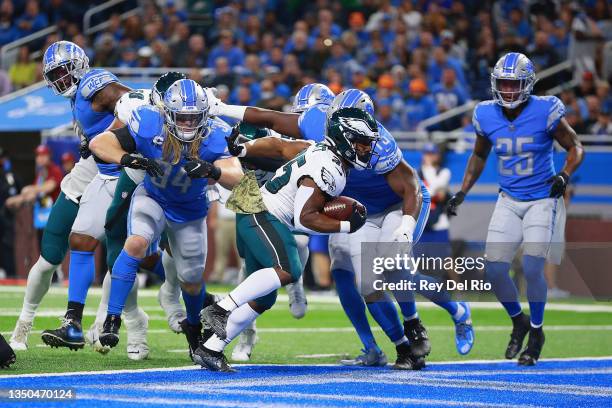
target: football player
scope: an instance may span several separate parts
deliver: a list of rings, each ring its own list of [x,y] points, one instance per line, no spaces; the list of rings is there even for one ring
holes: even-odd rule
[[[517,362],[521,365],[534,365],[540,357],[545,338],[542,328],[547,291],[543,270],[548,257],[556,265],[561,262],[560,251],[554,251],[563,238],[565,223],[565,212],[563,194],[570,178],[583,160],[584,152],[575,132],[564,119],[565,107],[557,97],[551,96],[540,97],[531,95],[536,79],[533,63],[523,54],[510,52],[498,60],[491,75],[491,89],[495,99],[478,103],[473,114],[473,124],[477,135],[475,145],[464,175],[461,189],[448,203],[448,215],[456,215],[457,208],[480,176],[492,147],[497,155],[500,192],[488,229],[486,248],[486,276],[491,283],[494,292],[512,320],[513,328],[505,356],[511,360],[521,351],[524,339],[529,332],[529,339]],[[517,289],[509,274],[510,265],[521,242],[523,243],[523,269],[527,284],[527,295],[531,316],[524,314],[519,302]],[[553,161],[553,144],[555,140],[568,152],[562,171],[555,173]]]
[[[275,177],[259,187],[249,173],[234,190],[228,202],[237,212],[238,245],[245,258],[248,277],[219,302],[202,310],[202,320],[213,333],[207,340],[205,336],[194,356],[195,361],[208,369],[216,371],[232,371],[223,353],[224,348],[252,321],[272,307],[275,302],[278,288],[299,279],[302,271],[292,230],[314,233],[355,232],[364,225],[366,214],[361,212],[355,202],[348,221],[339,221],[321,213],[326,201],[339,195],[344,188],[348,169],[368,166],[379,137],[377,123],[369,113],[355,108],[346,108],[338,111],[328,120],[327,137],[324,143],[315,144],[304,141],[291,141],[270,137],[259,139],[243,144],[236,144],[234,138],[228,140],[230,152],[239,157],[264,157],[281,158],[289,161],[276,171]]]
[[[387,365],[387,358],[378,346],[371,331],[365,311],[366,305],[373,316],[396,346],[398,356],[395,367],[399,369],[422,368],[422,358],[430,352],[429,340],[416,311],[416,306],[411,293],[397,293],[404,318],[403,328],[391,299],[383,292],[373,291],[371,280],[374,274],[361,272],[361,242],[385,241],[385,237],[412,242],[420,236],[429,211],[429,194],[414,170],[402,158],[401,152],[392,136],[382,125],[378,124],[382,141],[376,145],[376,160],[371,169],[349,173],[345,194],[364,203],[372,219],[371,226],[358,234],[335,234],[331,236],[329,245],[332,262],[332,271],[342,306],[356,329],[364,347],[365,353],[352,360],[345,360],[342,364],[377,366]],[[333,111],[345,106],[355,106],[373,114],[374,108],[371,99],[362,91],[351,89],[336,96],[332,104],[316,104],[299,115],[255,108],[226,105],[216,99],[211,105],[211,110],[260,126],[265,126],[288,136],[318,141],[324,137],[326,120]],[[457,350],[463,355],[471,350],[474,339],[468,303],[452,302],[448,293],[434,293],[428,292],[424,294],[446,309],[455,322]],[[386,217],[390,218],[382,232],[379,216]],[[360,294],[355,285],[355,279],[365,279],[358,287],[364,293]],[[425,275],[418,275],[418,279],[429,280]],[[366,304],[362,299],[362,295],[367,298]]]
[[[53,273],[60,265],[67,252],[71,229],[79,209],[79,203],[88,185],[95,177],[98,169],[87,148],[86,138],[94,136],[112,123],[113,111],[117,100],[129,89],[118,82],[117,78],[106,70],[89,70],[88,59],[83,50],[75,44],[67,41],[59,41],[51,45],[46,51],[43,58],[43,75],[48,87],[55,93],[71,99],[74,103],[73,114],[75,118],[77,132],[81,139],[81,158],[69,174],[64,177],[61,184],[61,193],[53,207],[43,234],[41,249],[41,255],[29,273],[22,310],[11,338],[11,345],[17,350],[25,350],[36,310],[49,288]],[[82,315],[82,308],[77,307],[64,318],[62,327],[56,333],[58,343],[74,348],[80,348],[84,345],[80,319],[74,319]],[[134,322],[141,321],[139,312],[134,306],[131,316]],[[76,273],[71,276],[71,282],[90,277]],[[138,338],[143,338],[143,330],[128,330]],[[142,343],[136,342],[135,347],[140,347]]]
[[[128,238],[114,265],[108,311],[99,340],[103,346],[114,347],[119,341],[120,316],[130,289],[134,283],[139,263],[149,251],[155,251],[162,232],[166,231],[176,266],[186,309],[186,321],[182,326],[192,352],[197,347],[202,328],[199,317],[205,297],[203,273],[206,256],[206,215],[208,207],[206,192],[209,179],[217,181],[227,188],[232,188],[242,175],[239,161],[228,154],[225,139],[231,132],[229,125],[219,119],[210,119],[208,115],[208,102],[203,89],[195,81],[183,79],[173,83],[165,93],[162,108],[145,105],[138,108],[133,112],[127,127],[102,133],[90,145],[92,151],[104,161],[147,171],[144,182],[135,189],[128,216]]]

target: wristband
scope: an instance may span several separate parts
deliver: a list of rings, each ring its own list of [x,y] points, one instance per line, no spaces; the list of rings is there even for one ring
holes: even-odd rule
[[[231,105],[221,104],[219,107],[219,116],[225,116],[242,121],[244,117],[247,106]]]
[[[405,231],[410,232],[410,234],[414,234],[414,231],[416,227],[417,222],[416,221],[411,215],[403,215],[401,224],[401,228]]]
[[[351,225],[349,221],[340,221],[340,230],[339,232],[347,233],[350,232],[351,228]]]

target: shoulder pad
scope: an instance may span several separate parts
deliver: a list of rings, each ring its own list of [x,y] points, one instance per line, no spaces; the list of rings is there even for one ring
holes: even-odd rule
[[[119,82],[118,78],[115,75],[108,71],[99,69],[95,69],[88,72],[81,80],[79,86],[82,97],[87,100],[93,97],[94,94],[99,91],[105,87],[109,84],[115,82]]]
[[[389,172],[395,168],[403,158],[403,156],[395,140],[388,130],[383,125],[379,123],[379,129],[380,139],[376,145],[375,151],[378,155],[378,159],[374,165],[374,171],[378,174],[384,174]]]
[[[557,126],[559,122],[565,115],[566,111],[565,106],[561,100],[558,97],[550,95],[551,96],[546,96],[536,97],[540,100],[545,102],[547,104],[545,105],[547,116],[546,127],[546,131],[549,132],[553,131]]]
[[[133,111],[128,121],[128,127],[133,137],[138,137],[146,139],[151,139],[162,134],[164,127],[164,118],[159,109],[150,105],[142,105]]]
[[[477,134],[483,136],[485,135],[482,126],[481,121],[483,117],[483,113],[492,106],[493,106],[497,103],[493,100],[483,101],[478,103],[474,109],[472,119],[472,123]]]
[[[122,122],[127,123],[133,111],[140,106],[150,104],[150,90],[138,89],[126,93],[116,102],[114,114],[116,118]]]

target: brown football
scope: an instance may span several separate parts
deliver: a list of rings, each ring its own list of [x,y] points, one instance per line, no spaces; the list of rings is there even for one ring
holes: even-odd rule
[[[366,214],[366,208],[359,202],[349,197],[344,196],[340,196],[331,200],[326,203],[323,209],[323,213],[328,216],[337,220],[342,221],[347,221],[351,217],[352,211],[353,203],[356,203],[358,210],[364,214]]]

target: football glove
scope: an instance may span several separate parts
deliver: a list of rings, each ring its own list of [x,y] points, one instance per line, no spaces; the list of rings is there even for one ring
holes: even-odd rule
[[[353,233],[359,229],[364,225],[366,221],[367,215],[366,213],[361,211],[355,201],[352,206],[352,212],[350,217],[348,221],[350,224],[350,228],[349,233]]]
[[[163,175],[164,171],[160,164],[154,160],[126,153],[121,157],[120,163],[122,166],[131,168],[135,169],[144,170],[152,177],[160,177]]]
[[[449,217],[452,216],[456,216],[457,214],[457,208],[462,204],[464,200],[466,195],[464,192],[460,191],[454,195],[448,202],[446,208],[446,212]]]
[[[79,138],[79,154],[81,158],[86,159],[90,157],[92,153],[91,152],[88,146],[88,141],[84,133],[78,123],[75,120],[74,125],[74,130],[76,134]]]
[[[416,227],[416,221],[413,216],[407,215],[403,215],[401,225],[392,233],[391,237],[392,241],[397,242],[405,242],[412,243],[413,239],[414,231]]]
[[[246,154],[246,148],[242,142],[245,138],[240,135],[239,127],[241,123],[239,123],[234,126],[230,135],[226,139],[227,144],[229,153],[236,157],[244,157]]]
[[[221,169],[213,164],[209,162],[199,159],[191,159],[182,167],[190,178],[211,178],[218,181],[221,176]]]
[[[560,172],[547,180],[547,184],[551,184],[549,197],[554,198],[558,198],[563,196],[567,187],[569,180],[569,175],[564,172]]]

